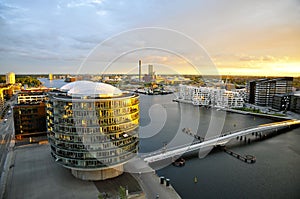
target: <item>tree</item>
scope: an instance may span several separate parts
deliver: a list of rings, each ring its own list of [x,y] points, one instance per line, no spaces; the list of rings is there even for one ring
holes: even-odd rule
[[[120,199],[127,199],[126,193],[126,189],[124,187],[120,186],[119,191],[119,193]]]
[[[37,87],[41,85],[42,84],[38,79],[28,76],[26,77],[20,77],[16,78],[16,82],[19,83],[21,83],[23,85],[27,84],[29,88],[30,87]]]
[[[104,198],[101,192],[100,194],[99,192],[98,199],[104,199]]]

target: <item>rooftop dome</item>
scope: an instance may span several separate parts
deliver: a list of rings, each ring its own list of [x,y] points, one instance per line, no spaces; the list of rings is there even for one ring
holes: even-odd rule
[[[74,81],[76,82],[69,83],[61,87],[60,90],[64,92],[67,92],[68,95],[76,97],[111,97],[118,96],[122,95],[122,91],[119,89],[111,85],[103,83],[88,81]]]

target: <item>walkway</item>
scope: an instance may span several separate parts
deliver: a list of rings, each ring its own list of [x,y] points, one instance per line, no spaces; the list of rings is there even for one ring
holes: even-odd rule
[[[143,158],[145,162],[149,163],[158,161],[162,160],[176,156],[179,156],[185,153],[197,150],[204,147],[220,145],[227,143],[230,140],[239,136],[244,136],[252,133],[259,132],[263,132],[283,129],[294,125],[298,125],[300,124],[300,120],[287,120],[289,121],[276,122],[268,124],[260,125],[256,127],[247,128],[245,129],[239,130],[235,132],[229,132],[217,137],[212,137],[202,142],[200,141],[189,144],[167,149],[162,152],[161,150],[152,153],[142,157]]]

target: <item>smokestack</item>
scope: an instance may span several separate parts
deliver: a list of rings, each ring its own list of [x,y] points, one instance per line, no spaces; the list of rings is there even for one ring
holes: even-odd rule
[[[141,82],[141,73],[142,67],[141,69],[142,62],[143,61],[139,60],[139,82]]]

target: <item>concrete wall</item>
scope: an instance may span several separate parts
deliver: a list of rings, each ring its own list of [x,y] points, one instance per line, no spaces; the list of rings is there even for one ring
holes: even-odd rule
[[[91,181],[103,180],[116,177],[122,174],[123,172],[123,165],[119,165],[112,168],[108,168],[95,171],[77,170],[72,169],[71,171],[74,177],[84,180],[93,180]]]

